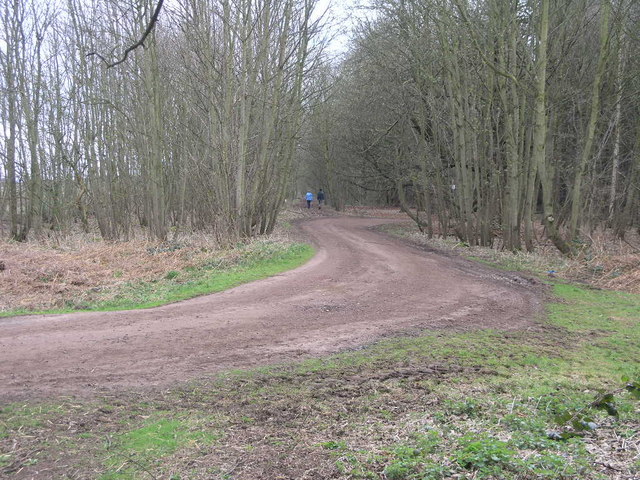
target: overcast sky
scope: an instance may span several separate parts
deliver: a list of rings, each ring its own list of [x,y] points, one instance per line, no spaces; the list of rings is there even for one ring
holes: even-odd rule
[[[348,49],[348,43],[350,36],[350,30],[355,24],[356,17],[363,15],[363,11],[355,7],[367,2],[364,0],[319,0],[316,9],[317,16],[328,10],[329,16],[332,20],[330,23],[331,33],[334,37],[330,45],[329,49],[332,54],[339,55],[345,53]]]

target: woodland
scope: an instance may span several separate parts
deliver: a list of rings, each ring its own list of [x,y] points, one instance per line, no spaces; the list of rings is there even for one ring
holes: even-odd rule
[[[620,238],[640,227],[640,57],[640,3],[636,0],[480,0],[375,0],[359,8],[348,51],[338,58],[329,53],[331,13],[320,11],[316,0],[185,0],[170,2],[103,0],[2,0],[0,43],[1,98],[0,235],[21,241],[55,232],[96,229],[104,240],[129,239],[140,233],[161,242],[186,231],[209,232],[222,243],[271,232],[284,205],[308,189],[323,185],[331,205],[339,211],[347,205],[399,206],[429,235],[454,236],[466,244],[532,250],[542,235],[568,256],[594,231],[606,229]]]
[[[640,0],[350,0],[351,10],[335,0],[215,0],[0,0],[0,477],[18,479],[371,479],[638,480],[640,467]],[[304,193],[326,191],[327,206],[307,208]]]

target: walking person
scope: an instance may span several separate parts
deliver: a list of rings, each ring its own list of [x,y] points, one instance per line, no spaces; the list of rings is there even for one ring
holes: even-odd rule
[[[306,196],[307,208],[309,209],[311,208],[311,204],[313,200],[313,192],[312,194],[309,190],[306,194]]]
[[[320,210],[322,206],[325,201],[325,195],[323,190],[322,188],[318,191],[317,196],[318,203],[318,207]]]

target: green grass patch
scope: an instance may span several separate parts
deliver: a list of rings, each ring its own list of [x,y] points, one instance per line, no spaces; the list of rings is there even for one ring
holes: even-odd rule
[[[315,252],[311,246],[304,244],[295,244],[284,247],[277,243],[264,242],[261,247],[248,250],[232,265],[216,262],[183,273],[173,272],[162,280],[151,282],[144,282],[128,285],[112,300],[97,303],[95,308],[99,310],[109,310],[143,308],[148,308],[187,299],[206,294],[218,292],[249,282],[269,277],[300,266],[311,258]]]
[[[572,375],[592,379],[597,382],[605,382],[607,378],[640,378],[640,348],[638,348],[640,335],[640,297],[636,295],[577,287],[571,285],[559,284],[554,287],[554,292],[565,301],[550,305],[549,321],[572,333],[581,347],[579,353],[571,356],[571,364],[567,368]]]
[[[572,331],[591,331],[596,330],[621,333],[634,329],[637,325],[637,321],[640,317],[640,304],[638,295],[580,287],[568,284],[556,284],[554,288],[554,293],[565,301],[561,303],[551,304],[551,322]]]
[[[0,406],[0,440],[11,437],[11,433],[22,428],[35,429],[42,427],[52,415],[54,415],[58,407],[49,405],[32,405],[26,403],[24,404],[9,404],[4,406]]]
[[[149,281],[128,282],[115,288],[93,293],[84,298],[67,301],[68,308],[43,311],[17,310],[0,313],[0,317],[28,314],[65,313],[76,311],[108,311],[150,308],[225,290],[253,281],[266,278],[298,267],[307,262],[316,253],[312,246],[305,244],[288,244],[266,240],[255,242],[247,245],[239,244],[235,250],[233,256],[213,259],[209,262],[199,266],[181,271],[172,270],[161,278]]]
[[[180,449],[200,450],[217,441],[220,436],[199,426],[189,425],[189,419],[185,420],[173,418],[154,418],[146,421],[143,426],[117,435],[109,444],[103,454],[109,455],[105,463],[106,470],[99,478],[103,480],[125,479],[134,478],[142,471],[150,471],[161,465],[164,459],[173,454]]]

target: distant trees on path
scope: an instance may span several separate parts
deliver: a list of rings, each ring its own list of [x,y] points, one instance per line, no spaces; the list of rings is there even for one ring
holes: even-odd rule
[[[339,202],[400,204],[427,233],[453,234],[472,245],[499,245],[512,250],[533,248],[536,218],[544,222],[546,235],[565,253],[572,253],[574,239],[601,226],[613,228],[622,237],[629,228],[640,226],[640,115],[640,3],[636,0],[580,0],[572,2],[483,0],[379,0],[374,2],[375,20],[362,23],[348,57],[339,68],[323,72],[325,84],[332,86],[314,106],[305,140],[309,153],[306,174],[328,186],[329,197]]]

